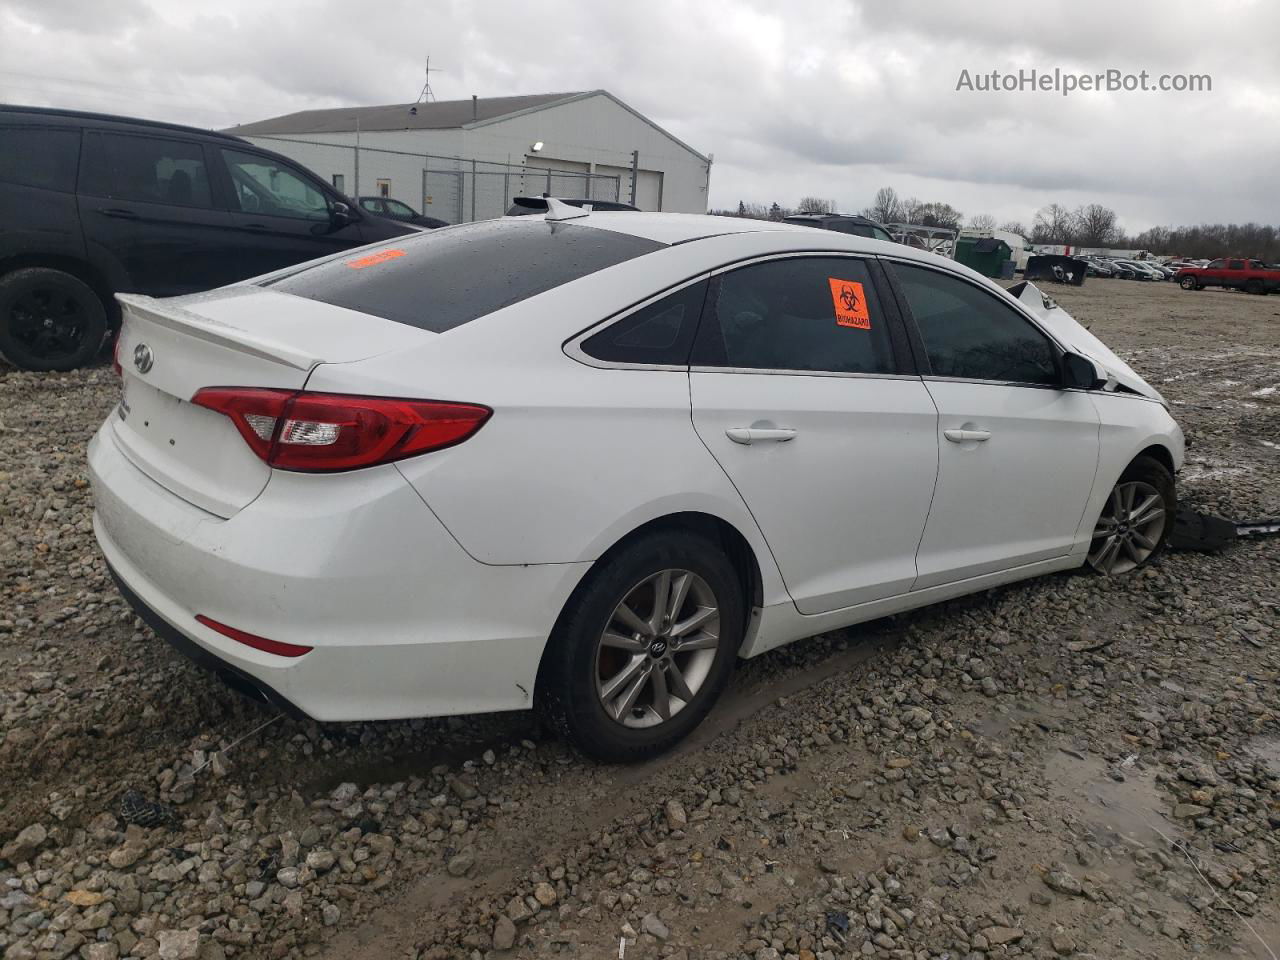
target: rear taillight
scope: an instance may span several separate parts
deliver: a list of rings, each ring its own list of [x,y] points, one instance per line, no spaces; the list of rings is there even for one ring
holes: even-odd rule
[[[236,387],[212,387],[199,390],[191,402],[228,416],[253,451],[272,467],[296,471],[319,472],[349,470],[394,461],[458,444],[473,435],[493,413],[488,407],[473,404]]]
[[[119,356],[122,331],[118,330],[114,338],[113,347],[113,368],[116,375],[122,378],[123,374]]]

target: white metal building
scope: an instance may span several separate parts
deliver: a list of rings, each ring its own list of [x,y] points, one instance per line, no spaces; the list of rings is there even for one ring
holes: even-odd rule
[[[430,215],[454,222],[502,215],[511,196],[551,194],[631,201],[645,211],[706,212],[711,159],[696,151],[606,91],[593,91],[304,111],[242,125],[226,130],[302,163],[350,196],[384,195],[400,199]]]

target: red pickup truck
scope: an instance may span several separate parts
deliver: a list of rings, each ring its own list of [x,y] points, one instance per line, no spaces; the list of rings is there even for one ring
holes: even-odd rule
[[[1248,293],[1265,294],[1280,289],[1280,269],[1269,269],[1262,261],[1249,259],[1228,259],[1216,259],[1203,267],[1183,267],[1176,272],[1175,278],[1183,290],[1198,290],[1208,286],[1217,286],[1242,289]]]

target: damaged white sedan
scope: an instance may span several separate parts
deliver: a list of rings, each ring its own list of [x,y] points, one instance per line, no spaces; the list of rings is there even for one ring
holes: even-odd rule
[[[122,401],[89,445],[97,539],[125,595],[163,637],[269,700],[322,720],[362,720],[538,708],[589,755],[633,760],[672,745],[707,715],[738,660],[804,637],[1040,574],[1086,565],[1120,574],[1154,558],[1171,530],[1184,438],[1158,393],[1031,285],[1010,293],[956,263],[891,243],[776,223],[671,214],[594,213],[552,202],[546,218],[522,217],[452,227],[172,301],[123,296]]]

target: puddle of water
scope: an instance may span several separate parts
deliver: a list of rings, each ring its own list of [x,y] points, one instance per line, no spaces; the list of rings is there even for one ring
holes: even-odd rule
[[[1272,775],[1280,777],[1280,738],[1268,737],[1258,737],[1248,743],[1247,748],[1259,758]]]
[[[1097,841],[1104,847],[1120,846],[1125,840],[1148,844],[1161,841],[1155,827],[1169,836],[1176,836],[1176,828],[1165,819],[1166,800],[1156,787],[1153,772],[1134,767],[1123,770],[1124,782],[1118,782],[1110,777],[1106,764],[1097,757],[1077,758],[1060,750],[1046,764],[1045,782],[1055,784],[1061,797],[1073,803],[1080,819],[1093,829]]]

